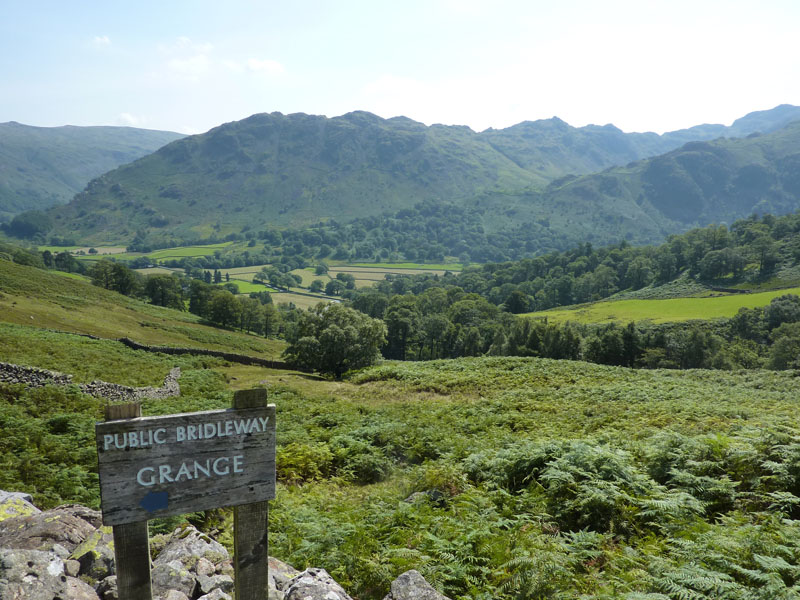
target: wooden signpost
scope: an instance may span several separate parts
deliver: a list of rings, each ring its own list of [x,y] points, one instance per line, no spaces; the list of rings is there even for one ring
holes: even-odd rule
[[[106,412],[106,421],[95,425],[101,493],[101,505],[104,524],[113,526],[116,558],[119,600],[152,600],[147,523],[149,519],[234,505],[234,562],[237,600],[263,600],[267,598],[268,564],[267,501],[275,495],[275,405],[266,405],[266,389],[236,392],[232,409],[143,418],[139,403],[110,405]]]

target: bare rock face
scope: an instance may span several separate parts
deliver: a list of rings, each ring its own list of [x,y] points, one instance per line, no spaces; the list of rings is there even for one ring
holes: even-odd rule
[[[436,591],[422,576],[417,570],[410,570],[400,575],[391,585],[391,591],[383,600],[450,600]]]
[[[66,505],[32,515],[14,517],[0,521],[0,547],[9,548],[50,551],[56,544],[71,552],[92,534],[101,521],[100,513],[81,506]]]
[[[55,553],[35,550],[13,549],[0,549],[0,600],[52,600],[57,597],[66,600],[100,600],[93,589],[81,580],[66,575],[63,561]]]
[[[284,591],[286,600],[353,600],[344,590],[324,569],[310,568],[300,573],[289,581]]]

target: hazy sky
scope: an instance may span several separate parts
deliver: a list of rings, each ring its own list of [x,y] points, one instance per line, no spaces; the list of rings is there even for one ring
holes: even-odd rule
[[[557,116],[575,126],[612,123],[626,131],[667,131],[707,122],[728,124],[744,114],[786,103],[800,105],[800,3],[796,0],[630,0],[328,0],[139,0],[132,2],[81,0],[0,0],[0,120],[44,126],[121,124],[194,133],[259,112],[302,112],[335,116],[354,110],[367,110],[384,117],[403,115],[422,122],[468,125],[475,130],[506,127],[517,122]]]

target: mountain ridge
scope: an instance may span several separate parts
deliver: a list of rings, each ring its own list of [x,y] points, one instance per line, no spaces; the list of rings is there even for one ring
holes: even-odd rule
[[[120,165],[150,153],[160,147],[183,136],[178,133],[128,127],[106,126],[79,126],[39,127],[11,121],[0,124],[0,219],[31,209],[44,209],[56,204],[69,202],[91,179]]]
[[[570,183],[573,178],[613,168],[624,170],[647,156],[662,155],[661,149],[692,135],[709,138],[720,130],[714,125],[664,134],[625,134],[613,126],[587,126],[578,130],[559,119],[522,123],[507,129],[476,133],[464,126],[425,125],[404,117],[385,119],[361,110],[331,118],[304,114],[260,113],[166,145],[154,153],[94,179],[69,205],[51,210],[59,233],[76,233],[98,243],[104,235],[123,242],[146,235],[185,240],[218,237],[264,227],[301,227],[331,219],[340,220],[379,215],[412,207],[421,201],[448,201],[466,204],[484,197],[550,200],[535,220],[549,218],[551,213],[569,230],[594,230],[591,220],[577,228],[567,222],[574,213],[552,189]],[[735,122],[735,130],[755,135],[754,127],[767,131],[800,113],[800,107],[785,106],[750,114]],[[634,210],[640,216],[649,214],[650,221],[637,237],[646,242],[698,222],[661,215],[656,205]],[[607,190],[588,194],[599,201],[614,196],[620,170],[611,178],[606,177]],[[632,210],[628,206],[619,214],[609,214],[609,207],[622,210],[619,202],[603,208],[606,230]],[[508,203],[488,202],[502,213],[509,210]],[[513,216],[504,220],[518,225],[525,222]],[[565,213],[554,214],[558,205]],[[703,138],[692,143],[710,143]]]

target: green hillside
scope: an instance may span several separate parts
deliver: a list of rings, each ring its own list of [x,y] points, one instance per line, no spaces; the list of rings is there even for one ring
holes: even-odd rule
[[[199,317],[190,313],[156,306],[92,285],[88,280],[56,271],[48,271],[28,266],[0,259],[0,321],[9,323],[116,339],[125,336],[144,344],[194,347],[235,352],[276,359],[285,344],[274,340],[216,328],[201,324]]]
[[[653,240],[708,216],[677,214],[658,197],[648,204],[649,187],[643,192],[637,166],[606,172],[594,179],[563,177],[573,173],[588,173],[664,152],[687,140],[706,140],[721,134],[750,132],[754,126],[768,131],[796,115],[793,107],[779,108],[742,119],[735,127],[703,126],[669,134],[626,134],[612,126],[575,128],[557,119],[525,123],[503,130],[476,133],[468,128],[436,125],[429,127],[405,118],[383,119],[361,111],[330,119],[302,114],[260,114],[172,143],[153,154],[97,178],[67,206],[52,210],[56,235],[79,235],[90,243],[131,241],[138,234],[159,244],[224,236],[273,227],[301,227],[330,220],[342,222],[359,217],[386,215],[409,209],[421,202],[447,202],[482,212],[482,226],[488,233],[536,225],[537,235],[553,236],[558,247],[588,239],[608,242],[626,235],[637,241]],[[658,171],[645,182],[658,193]],[[749,188],[740,194],[749,199]]]
[[[544,181],[507,159],[465,127],[426,126],[404,118],[384,120],[368,113],[353,113],[333,119],[299,114],[285,116],[277,113],[256,115],[171,144],[153,154],[96,179],[68,206],[55,209],[56,231],[75,233],[88,239],[113,238],[129,241],[140,228],[180,237],[196,238],[276,225],[301,225],[328,219],[342,220],[409,207],[421,199],[463,198],[485,189],[517,189]]]
[[[561,233],[566,244],[574,245],[584,242],[605,244],[624,239],[634,243],[652,243],[662,240],[669,234],[712,223],[731,223],[754,213],[779,215],[795,211],[800,205],[800,179],[797,174],[800,166],[800,123],[796,122],[770,134],[749,136],[743,139],[719,139],[708,142],[691,142],[669,153],[594,174],[556,180],[541,192],[530,191],[516,194],[487,193],[473,201],[497,221],[493,228],[508,228],[514,222],[547,224],[549,231]]]
[[[183,136],[178,133],[122,127],[36,127],[10,122],[0,124],[0,220],[27,210],[47,208],[54,205],[67,203],[74,195],[82,190],[91,179],[119,166],[146,155]]]

